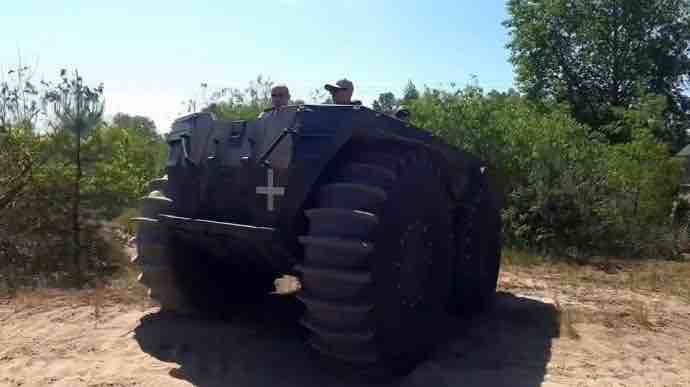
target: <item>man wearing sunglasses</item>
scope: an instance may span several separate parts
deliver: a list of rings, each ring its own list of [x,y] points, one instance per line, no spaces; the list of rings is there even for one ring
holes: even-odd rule
[[[324,86],[326,90],[330,92],[334,102],[334,104],[353,105],[361,105],[361,101],[352,101],[351,98],[353,93],[354,87],[352,82],[347,79],[342,79],[332,84],[327,84]]]
[[[273,114],[289,104],[290,99],[290,95],[288,87],[284,85],[275,85],[271,90],[271,102],[272,106],[268,108],[261,112],[258,118],[262,118],[268,115]]]

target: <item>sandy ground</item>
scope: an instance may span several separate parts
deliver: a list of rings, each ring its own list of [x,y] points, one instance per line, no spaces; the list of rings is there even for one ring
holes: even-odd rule
[[[165,315],[149,304],[126,302],[120,291],[107,291],[95,299],[92,293],[45,290],[15,299],[0,299],[0,386],[345,386],[357,384],[340,380],[320,369],[310,357],[297,333],[276,316],[227,322],[209,321]],[[456,321],[454,336],[430,359],[404,378],[387,384],[393,386],[690,386],[690,305],[688,301],[654,292],[635,292],[615,286],[615,280],[608,285],[575,286],[565,282],[558,272],[540,269],[510,268],[501,273],[501,290],[495,310],[469,321]]]

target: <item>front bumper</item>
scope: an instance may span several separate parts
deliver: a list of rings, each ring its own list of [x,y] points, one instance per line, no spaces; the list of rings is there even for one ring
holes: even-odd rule
[[[182,217],[170,215],[160,215],[159,218],[165,227],[198,234],[212,236],[224,236],[259,243],[269,243],[274,241],[275,233],[275,229],[270,227],[259,227],[241,224],[215,221]]]

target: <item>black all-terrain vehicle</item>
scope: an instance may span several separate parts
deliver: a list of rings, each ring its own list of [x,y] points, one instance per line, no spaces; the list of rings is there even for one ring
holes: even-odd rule
[[[135,260],[142,272],[140,280],[165,310],[196,313],[231,312],[237,303],[253,302],[272,292],[275,279],[286,274],[298,279],[301,286],[295,293],[304,312],[299,321],[309,333],[308,344],[322,360],[351,367],[374,367],[395,368],[422,360],[442,337],[440,328],[448,315],[478,311],[490,304],[496,290],[501,244],[500,197],[489,176],[493,172],[482,161],[401,120],[355,105],[298,105],[256,120],[221,122],[209,113],[190,114],[175,121],[167,138],[170,147],[166,176],[151,183],[151,193],[143,199],[137,237],[138,256]]]

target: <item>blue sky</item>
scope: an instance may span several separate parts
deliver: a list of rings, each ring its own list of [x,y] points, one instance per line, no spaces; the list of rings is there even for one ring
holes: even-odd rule
[[[182,112],[182,101],[198,95],[200,82],[208,82],[209,88],[232,87],[243,88],[259,74],[288,85],[294,98],[310,100],[311,91],[329,81],[345,77],[355,82],[355,97],[369,105],[381,92],[392,91],[398,95],[409,78],[421,89],[425,84],[435,88],[453,82],[463,85],[476,75],[482,88],[503,90],[513,86],[513,73],[505,46],[509,37],[501,22],[507,18],[505,1],[432,0],[425,2],[403,1],[353,1],[327,2],[307,0],[197,1],[151,0],[104,2],[77,0],[23,0],[3,4],[0,20],[0,68],[3,74],[17,63],[18,52],[26,63],[36,67],[36,78],[55,79],[60,68],[78,69],[89,83],[104,82],[107,115],[120,111],[152,117],[162,132],[166,132],[171,121]]]

